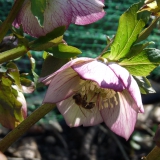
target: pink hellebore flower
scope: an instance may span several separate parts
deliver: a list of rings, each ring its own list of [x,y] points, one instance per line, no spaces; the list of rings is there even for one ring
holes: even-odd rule
[[[107,126],[114,132],[119,135],[123,137],[127,140],[130,136],[134,129],[137,117],[138,112],[144,112],[140,93],[139,88],[136,82],[126,69],[122,67],[115,63],[105,63],[101,61],[90,58],[77,58],[67,63],[54,73],[45,78],[41,78],[40,81],[49,86],[45,97],[43,103],[56,103],[59,110],[64,117],[67,124],[71,127],[76,127],[81,125],[86,126],[91,126],[96,125],[104,121]]]
[[[104,0],[47,0],[46,8],[44,12],[44,23],[43,27],[40,27],[37,20],[33,15],[31,11],[31,0],[25,0],[25,1],[21,10],[18,15],[13,24],[15,27],[19,27],[22,23],[22,26],[24,31],[32,36],[37,37],[43,36],[50,32],[54,29],[60,26],[66,26],[66,28],[72,23],[79,25],[84,25],[92,23],[102,18],[105,14],[104,9],[103,11],[104,4]]]

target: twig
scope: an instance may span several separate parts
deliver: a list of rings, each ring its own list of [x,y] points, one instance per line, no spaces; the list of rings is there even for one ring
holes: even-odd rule
[[[20,124],[14,129],[5,136],[0,142],[0,150],[1,152],[5,152],[8,147],[19,138],[32,126],[48,113],[53,109],[55,108],[55,105],[53,104],[44,104],[37,109],[28,117]]]

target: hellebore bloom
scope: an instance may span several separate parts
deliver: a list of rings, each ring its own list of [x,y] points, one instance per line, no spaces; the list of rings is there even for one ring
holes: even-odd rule
[[[84,25],[92,23],[102,18],[105,14],[104,9],[103,11],[104,4],[104,0],[47,0],[45,12],[44,10],[44,22],[43,27],[40,27],[37,20],[34,16],[31,11],[31,2],[30,0],[26,0],[23,5],[22,8],[19,13],[13,24],[16,27],[20,27],[18,26],[22,25],[24,31],[32,36],[37,37],[43,36],[50,32],[54,29],[61,26],[66,26],[66,28],[72,23],[79,25]]]
[[[59,110],[64,117],[67,124],[71,127],[76,127],[81,125],[86,126],[92,126],[103,122],[114,132],[119,135],[123,137],[127,140],[133,132],[137,117],[138,112],[144,113],[140,92],[139,88],[136,82],[126,69],[113,62],[105,63],[101,61],[95,59],[89,58],[77,58],[67,63],[54,73],[46,77],[40,79],[40,81],[49,86],[45,97],[42,103],[56,103]]]

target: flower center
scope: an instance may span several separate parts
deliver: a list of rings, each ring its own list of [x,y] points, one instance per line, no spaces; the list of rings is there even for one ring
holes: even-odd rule
[[[113,108],[113,106],[118,104],[118,102],[116,96],[116,92],[114,90],[105,88],[100,88],[98,84],[96,82],[90,81],[86,80],[88,81],[84,81],[86,82],[81,84],[82,86],[80,90],[73,96],[73,100],[74,99],[76,104],[86,109],[91,109],[96,106],[98,106],[99,110],[109,107]]]

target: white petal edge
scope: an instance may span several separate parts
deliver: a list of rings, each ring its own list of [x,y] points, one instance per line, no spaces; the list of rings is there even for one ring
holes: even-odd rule
[[[43,103],[56,103],[63,100],[67,98],[71,95],[78,90],[79,90],[80,84],[83,82],[74,70],[70,68],[64,70],[55,76],[52,80],[48,88],[47,92],[43,101]]]

